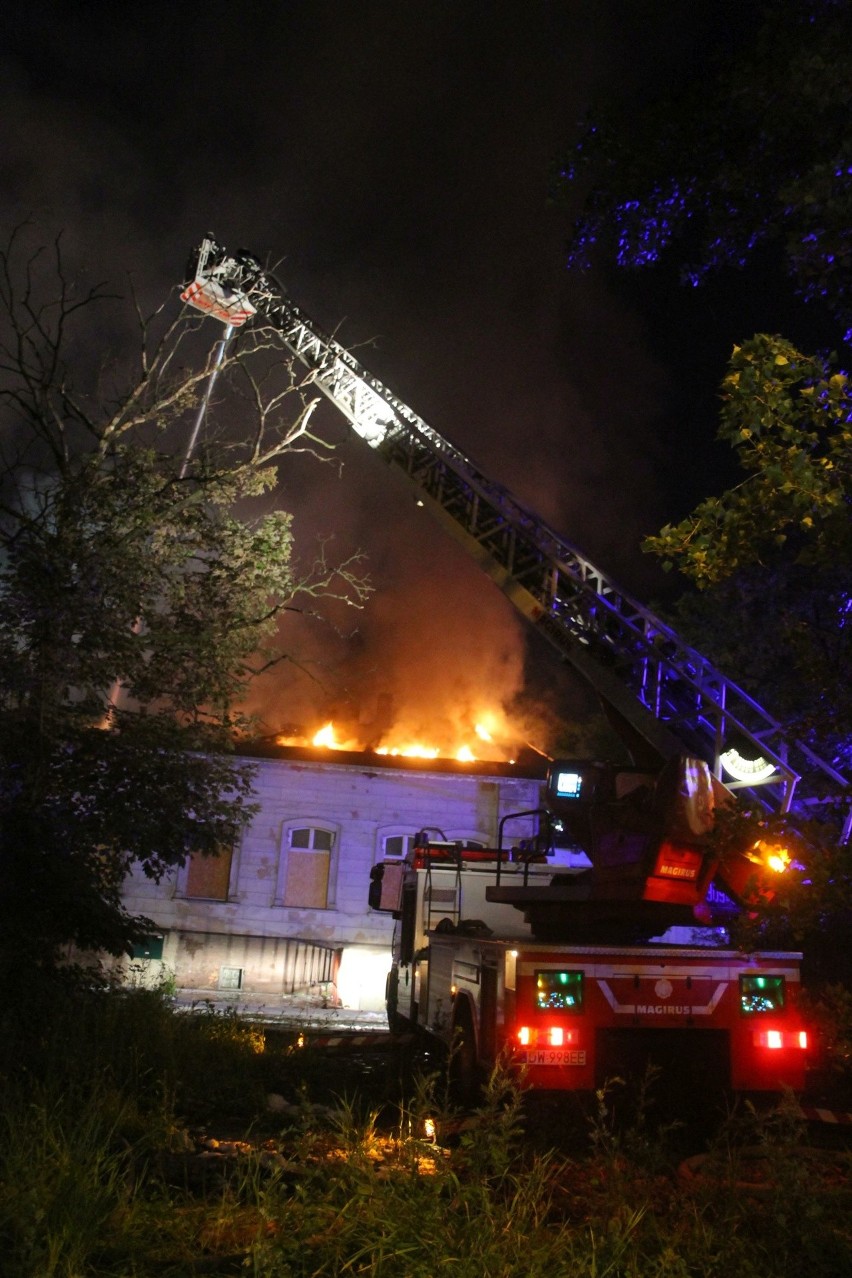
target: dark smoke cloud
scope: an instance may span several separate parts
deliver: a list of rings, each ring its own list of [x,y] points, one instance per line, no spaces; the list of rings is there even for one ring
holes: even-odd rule
[[[659,484],[659,415],[668,375],[649,356],[642,321],[599,279],[577,280],[562,270],[562,226],[547,202],[548,171],[587,106],[619,94],[639,93],[661,58],[660,42],[617,3],[491,5],[362,3],[68,5],[35,0],[8,17],[0,76],[6,147],[0,166],[0,190],[6,226],[32,214],[49,235],[63,227],[69,263],[94,278],[123,279],[129,272],[151,306],[177,286],[189,248],[207,231],[277,262],[277,274],[298,302],[440,431],[627,585],[643,591],[655,580],[637,554],[638,541],[667,517]],[[286,663],[263,683],[256,701],[271,732],[338,706],[365,725],[392,711],[414,723],[447,723],[487,687],[496,703],[515,704],[524,682],[524,630],[504,600],[439,532],[424,532],[409,500],[329,410],[325,429],[341,442],[342,471],[284,464],[278,500],[294,512],[301,556],[310,560],[315,536],[333,531],[340,555],[364,548],[377,592],[362,614],[332,614],[336,629],[291,615],[284,638],[299,664]]]

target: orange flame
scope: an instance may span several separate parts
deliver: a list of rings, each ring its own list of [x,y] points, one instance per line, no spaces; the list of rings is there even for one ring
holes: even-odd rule
[[[419,743],[412,744],[395,747],[386,746],[377,748],[375,752],[381,755],[404,757],[427,758],[427,759],[439,757],[439,750]]]
[[[323,746],[329,748],[341,748],[335,737],[334,727],[332,722],[328,722],[313,736],[311,744],[315,746]]]
[[[784,873],[790,867],[791,859],[789,851],[781,845],[769,844],[762,840],[758,840],[754,845],[753,852],[757,854],[754,858],[778,874]]]
[[[505,752],[495,741],[495,731],[502,740],[508,734],[503,716],[495,712],[488,712],[470,729],[474,742],[470,743],[464,740],[465,730],[461,725],[438,745],[428,744],[413,734],[408,738],[398,729],[389,731],[380,745],[375,748],[375,753],[383,756],[429,760],[441,758],[452,759],[462,763],[475,763],[483,757],[495,759],[501,758]],[[334,723],[330,719],[309,739],[280,736],[277,742],[281,745],[294,746],[310,744],[315,747],[334,750],[364,750],[364,743],[354,738],[343,739]],[[483,743],[492,749],[483,751]]]
[[[312,738],[310,744],[314,746],[330,749],[356,751],[362,748],[359,742],[354,738],[341,739],[333,722],[329,720]]]

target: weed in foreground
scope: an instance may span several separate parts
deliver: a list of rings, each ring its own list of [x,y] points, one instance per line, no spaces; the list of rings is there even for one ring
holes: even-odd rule
[[[764,1115],[745,1107],[732,1118],[688,1185],[678,1176],[666,1129],[651,1106],[651,1079],[636,1088],[636,1110],[626,1109],[619,1084],[603,1090],[592,1124],[590,1146],[571,1159],[533,1146],[527,1138],[523,1085],[501,1065],[493,1072],[472,1115],[454,1112],[443,1070],[417,1077],[391,1120],[358,1091],[330,1106],[316,1103],[310,1058],[297,1053],[274,1062],[302,1103],[280,1123],[275,1140],[217,1164],[218,1172],[201,1185],[186,1183],[176,1171],[199,1156],[188,1137],[186,1117],[201,1102],[206,1079],[232,1073],[221,1093],[229,1107],[239,1088],[252,1095],[269,1064],[268,1053],[257,1053],[239,1023],[216,1026],[146,1004],[123,999],[77,1020],[79,1040],[60,1061],[47,1056],[40,1077],[32,1066],[8,1072],[0,1096],[0,1253],[4,1278],[192,1278],[196,1275],[247,1273],[259,1278],[374,1275],[378,1278],[431,1278],[445,1270],[461,1278],[723,1278],[833,1278],[852,1271],[852,1233],[842,1166],[834,1193],[818,1181],[792,1106]],[[194,1041],[200,1071],[190,1079],[179,1073]],[[61,1048],[56,1024],[43,1028],[41,1051]],[[107,1016],[117,1043],[100,1039]]]

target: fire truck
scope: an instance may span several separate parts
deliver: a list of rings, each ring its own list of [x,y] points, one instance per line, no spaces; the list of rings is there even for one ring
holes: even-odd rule
[[[720,868],[707,842],[706,806],[696,824],[696,793],[712,794],[711,777],[703,761],[678,755],[657,776],[612,769],[609,803],[600,793],[602,767],[561,760],[550,767],[538,837],[495,849],[470,848],[420,832],[407,862],[380,862],[373,870],[369,903],[396,918],[388,996],[389,1023],[398,1032],[418,1030],[447,1048],[459,1097],[472,1100],[483,1077],[499,1058],[523,1068],[526,1084],[543,1091],[591,1091],[615,1076],[643,1073],[649,1062],[661,1067],[669,1090],[687,1078],[688,1093],[761,1092],[804,1088],[809,1035],[798,1008],[801,953],[743,953],[719,945],[721,912],[707,907],[708,891]],[[577,804],[570,818],[575,850],[582,826],[605,827],[583,843],[592,854],[586,869],[576,867],[576,854],[560,865],[560,850],[550,845],[554,813]],[[694,944],[696,915],[707,922],[703,944]],[[730,909],[735,902],[716,888],[716,897]],[[673,940],[679,930],[693,943]]]
[[[413,1028],[450,1047],[462,1082],[471,1083],[505,1051],[524,1067],[534,1088],[585,1091],[642,1057],[681,1062],[694,1081],[699,1069],[741,1091],[803,1086],[808,1035],[797,1008],[801,954],[740,954],[720,944],[726,912],[742,906],[773,851],[757,845],[719,863],[709,839],[717,810],[737,792],[766,813],[818,815],[828,803],[846,841],[852,832],[849,781],[652,612],[629,596],[575,546],[499,485],[307,316],[254,254],[229,250],[208,234],[191,254],[182,300],[225,325],[219,356],[245,323],[273,328],[308,379],[345,416],[355,433],[413,489],[417,501],[463,546],[532,626],[593,689],[633,760],[630,767],[566,760],[551,763],[540,812],[520,814],[534,834],[504,845],[489,849],[462,847],[421,834],[409,859],[374,866],[369,903],[396,918],[387,1010],[393,1028]],[[583,858],[560,856],[560,840]]]

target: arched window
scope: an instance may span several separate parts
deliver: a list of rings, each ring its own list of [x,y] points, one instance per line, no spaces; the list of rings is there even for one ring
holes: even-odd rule
[[[380,836],[380,859],[401,859],[405,857],[414,849],[414,833],[386,833]]]
[[[293,908],[329,909],[334,904],[334,865],[338,832],[332,827],[311,822],[299,822],[286,825],[282,833],[281,871],[279,875],[279,888],[276,898],[279,904]]]

